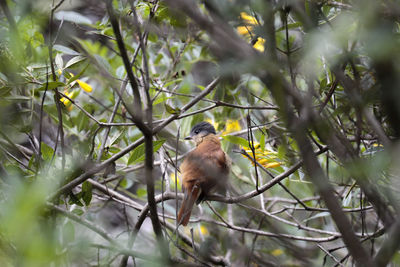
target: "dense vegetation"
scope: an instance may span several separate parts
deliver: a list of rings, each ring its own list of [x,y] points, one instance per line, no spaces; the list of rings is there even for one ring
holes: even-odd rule
[[[49,1],[0,0],[0,266],[162,266],[166,264],[196,266],[373,266],[400,265],[399,175],[400,91],[400,3],[390,0],[375,1],[253,0],[160,0]],[[224,149],[234,161],[226,195],[214,194],[196,208],[188,226],[177,228],[175,217],[182,195],[178,165],[194,144],[183,140],[193,125],[206,120],[217,128]]]

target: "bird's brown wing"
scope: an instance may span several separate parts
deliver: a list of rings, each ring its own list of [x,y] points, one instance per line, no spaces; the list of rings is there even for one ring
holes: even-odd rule
[[[182,175],[182,189],[184,193],[184,198],[180,209],[178,215],[178,224],[181,224],[185,226],[188,224],[193,206],[196,201],[201,193],[201,186],[200,186],[205,179],[200,162],[202,161],[197,154],[193,151],[187,155],[180,168]]]
[[[206,195],[216,187],[223,187],[229,174],[230,160],[221,148],[212,143],[209,145],[200,146],[186,156],[186,157],[180,168],[182,173],[182,188],[185,195],[178,216],[178,221],[184,225],[188,223],[193,206],[195,202],[199,203]]]

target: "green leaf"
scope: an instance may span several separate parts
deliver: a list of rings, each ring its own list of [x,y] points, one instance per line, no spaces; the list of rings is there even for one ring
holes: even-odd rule
[[[119,184],[121,187],[126,189],[127,183],[127,179],[125,178],[121,180]]]
[[[169,99],[175,98],[173,97],[167,97],[163,96],[158,98],[153,102],[153,106],[164,102]]]
[[[67,84],[60,82],[48,82],[47,86],[47,90],[51,90],[56,88],[59,87],[63,87]],[[43,83],[42,86],[36,89],[38,91],[45,90],[46,88],[46,83]]]
[[[58,51],[64,54],[70,55],[74,55],[76,56],[80,55],[79,53],[65,46],[61,45],[55,45],[53,46],[54,50]]]
[[[75,64],[76,64],[86,59],[85,57],[81,56],[76,56],[74,57],[67,62],[64,68],[68,68]]]
[[[115,154],[121,151],[121,149],[117,147],[113,146],[112,146],[108,148],[108,152],[112,154]]]
[[[165,102],[165,107],[167,112],[171,114],[180,114],[181,112],[182,111],[178,108],[175,108],[166,103]]]
[[[62,55],[59,53],[58,52],[55,58],[55,64],[56,62],[57,69],[61,69],[62,71],[64,63],[63,62]]]
[[[182,78],[178,78],[178,79],[173,80],[166,83],[165,82],[164,88],[166,88],[171,85],[176,84],[180,82],[182,82]]]
[[[264,153],[265,147],[265,136],[266,135],[262,134],[260,140],[260,148]]]
[[[80,216],[84,214],[84,212],[81,208],[77,207],[73,210],[72,209],[72,213],[77,215]]]
[[[148,40],[151,42],[156,43],[158,40],[158,36],[155,34],[151,32],[151,33],[148,34]]]
[[[41,44],[44,44],[45,40],[44,41],[44,37],[42,33],[38,31],[35,31],[33,40],[36,41],[35,44],[34,48],[35,46],[35,48]]]
[[[53,148],[52,148],[45,143],[43,142],[41,142],[41,152],[42,156],[45,161],[50,161],[52,157],[54,152]]]
[[[0,90],[0,97],[4,97],[10,94],[11,90],[13,89],[12,87],[4,86],[5,87],[1,87]]]
[[[327,79],[325,78],[321,80],[320,85],[320,90],[324,90],[327,86]]]
[[[80,199],[82,196],[82,192],[80,192],[77,194],[76,195],[71,192],[69,195],[69,198],[68,202],[70,205],[75,204],[81,207],[83,207],[84,206],[80,200]]]
[[[153,142],[153,153],[157,152],[165,142],[165,140],[157,140]]]
[[[129,189],[133,184],[132,180],[124,178],[120,183],[120,186],[126,189]]]
[[[205,88],[205,86],[200,85],[196,84],[196,87],[200,89],[200,90],[204,90]]]
[[[155,66],[156,65],[160,62],[163,57],[163,53],[159,53],[154,61]]]
[[[127,129],[124,129],[117,134],[112,137],[110,141],[109,146],[111,146],[120,141],[124,134],[125,134],[126,130]]]
[[[33,127],[33,125],[29,124],[24,124],[26,125],[22,125],[18,127],[19,131],[24,133],[28,133],[32,131]]]
[[[241,137],[229,135],[225,136],[222,136],[222,138],[234,144],[235,144],[239,145],[243,147],[247,147],[249,145],[247,140]]]
[[[88,116],[86,116],[83,112],[79,112],[80,116],[78,118],[78,123],[77,127],[79,132],[83,130],[87,127],[89,123],[89,119]]]
[[[133,163],[139,162],[141,158],[144,154],[145,153],[145,149],[144,144],[141,144],[133,150],[127,164],[129,165]],[[144,157],[143,158],[144,160]]]
[[[74,76],[72,76],[69,80],[68,78],[67,84],[70,84],[81,77],[83,75],[87,68],[88,68],[89,64],[87,64],[82,70],[80,73]]]
[[[145,144],[141,144],[133,150],[131,155],[129,159],[128,160],[128,165],[133,164],[135,164],[139,162],[144,161],[145,157]],[[153,152],[156,152],[162,146],[165,141],[166,140],[158,140],[153,142]]]
[[[85,181],[82,185],[82,199],[84,202],[87,207],[90,203],[92,198],[92,185],[87,181]]]
[[[278,151],[277,157],[280,159],[284,159],[286,154],[286,149],[284,145],[279,145],[278,148],[277,153]]]
[[[147,190],[142,188],[140,188],[136,191],[136,195],[140,198],[142,198],[146,196],[147,194]]]
[[[288,24],[288,29],[290,29],[297,28],[302,26],[302,23],[300,22],[295,22],[297,23]],[[281,26],[283,27],[279,27],[276,31],[277,32],[284,30],[286,30],[286,26]]]
[[[28,167],[32,169],[33,165],[35,162],[35,154],[33,154],[30,159],[28,163]]]

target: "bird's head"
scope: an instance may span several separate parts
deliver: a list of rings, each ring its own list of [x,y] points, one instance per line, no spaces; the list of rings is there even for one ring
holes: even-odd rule
[[[210,123],[206,122],[201,122],[197,124],[191,129],[190,134],[189,136],[184,139],[187,140],[193,140],[198,144],[201,142],[202,138],[210,134],[216,134],[216,131],[214,127]]]

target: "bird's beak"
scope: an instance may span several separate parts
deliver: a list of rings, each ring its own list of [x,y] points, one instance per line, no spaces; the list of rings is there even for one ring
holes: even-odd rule
[[[190,136],[188,136],[183,139],[185,140],[192,140],[192,137]]]

